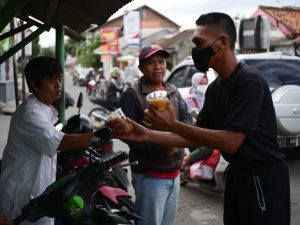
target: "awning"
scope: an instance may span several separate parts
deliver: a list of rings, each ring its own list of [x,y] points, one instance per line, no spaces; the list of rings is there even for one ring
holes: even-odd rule
[[[15,0],[9,0],[9,2],[15,2],[14,6],[19,6],[19,10],[15,16],[26,21],[28,18],[32,17],[51,27],[54,27],[56,23],[60,24],[67,27],[76,32],[81,33],[93,26],[95,24],[99,26],[107,22],[111,15],[128,3],[133,0],[111,0],[107,1],[99,0],[88,0],[84,1],[80,0]],[[0,9],[5,6],[8,0],[0,0]]]

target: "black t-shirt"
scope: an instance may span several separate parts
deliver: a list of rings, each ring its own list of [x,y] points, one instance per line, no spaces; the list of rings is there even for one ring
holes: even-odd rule
[[[256,68],[245,64],[239,63],[232,74],[225,81],[218,77],[208,87],[206,93],[204,106],[197,119],[197,124],[210,129],[221,130],[226,130],[238,132],[246,134],[246,139],[235,154],[231,154],[221,151],[223,157],[232,164],[265,163],[271,163],[283,158],[285,156],[283,151],[279,149],[276,139],[277,131],[274,107],[268,85],[260,73]]]

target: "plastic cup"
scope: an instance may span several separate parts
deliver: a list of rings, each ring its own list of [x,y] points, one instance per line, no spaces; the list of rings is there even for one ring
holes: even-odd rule
[[[110,114],[108,118],[108,122],[115,120],[119,120],[124,126],[127,134],[128,133],[129,134],[130,133],[132,129],[132,125],[126,120],[126,116],[125,115],[121,109],[122,108],[119,108],[117,109]]]
[[[166,110],[168,102],[169,101],[167,97],[167,92],[163,90],[159,91],[156,91],[149,93],[146,97],[147,102],[148,100],[149,105],[153,106],[156,110],[161,111],[162,111]]]

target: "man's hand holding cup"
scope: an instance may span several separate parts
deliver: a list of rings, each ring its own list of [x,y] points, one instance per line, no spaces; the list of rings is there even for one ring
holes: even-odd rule
[[[129,135],[132,130],[132,126],[130,122],[129,123],[127,119],[121,108],[119,108],[112,112],[108,118],[108,122],[109,126],[113,128],[113,133],[114,135],[123,136]]]

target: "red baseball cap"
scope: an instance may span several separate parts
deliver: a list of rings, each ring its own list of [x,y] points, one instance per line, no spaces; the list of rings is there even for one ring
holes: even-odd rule
[[[162,56],[166,58],[170,56],[170,54],[165,50],[161,47],[157,45],[151,45],[149,46],[143,47],[141,51],[140,52],[139,57],[139,61],[140,65],[141,63],[144,59],[148,58],[156,53],[161,53]]]

